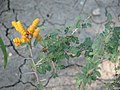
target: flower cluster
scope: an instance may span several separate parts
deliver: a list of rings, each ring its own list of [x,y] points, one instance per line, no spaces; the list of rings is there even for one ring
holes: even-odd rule
[[[16,30],[17,31],[21,34],[21,37],[14,38],[13,41],[15,44],[15,46],[19,46],[22,44],[20,43],[30,42],[31,40],[30,36],[31,37],[32,37],[36,38],[39,42],[40,41],[42,40],[42,36],[39,34],[40,30],[41,29],[37,28],[38,23],[39,25],[40,19],[38,18],[34,20],[30,26],[29,26],[27,30],[26,30],[20,21],[12,21],[12,25]]]

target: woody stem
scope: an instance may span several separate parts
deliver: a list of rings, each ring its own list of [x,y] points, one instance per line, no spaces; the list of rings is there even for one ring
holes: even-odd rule
[[[31,59],[32,61],[34,74],[36,78],[37,83],[38,85],[39,81],[37,73],[36,74],[37,71],[35,63],[33,59],[32,47],[30,43],[30,48],[29,48]]]

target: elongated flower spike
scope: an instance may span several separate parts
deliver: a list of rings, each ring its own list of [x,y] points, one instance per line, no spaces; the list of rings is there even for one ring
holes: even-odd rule
[[[36,29],[35,30],[33,34],[33,37],[37,37],[39,34],[40,30],[38,28]]]
[[[11,22],[13,27],[15,27],[16,31],[20,32],[19,31],[19,27],[18,29],[17,22],[15,21],[13,21]]]
[[[27,32],[20,21],[15,22],[17,21],[12,21],[12,26],[15,27],[16,31],[17,31],[22,35],[27,35],[28,33]]]
[[[17,25],[19,30],[19,33],[22,35],[27,35],[27,32],[20,21],[17,21]]]
[[[25,36],[22,36],[21,39],[22,44],[23,43],[28,42],[30,42],[30,38]]]
[[[39,41],[43,40],[42,39],[42,37],[43,36],[39,35],[40,30],[37,28],[33,34],[33,38],[34,37]]]
[[[27,30],[29,33],[29,34],[33,34],[35,30],[35,29],[39,23],[40,21],[40,19],[38,18],[34,20],[32,24],[31,24]]]
[[[40,20],[41,19],[37,18],[33,21],[32,25],[35,29],[36,28],[40,21]]]
[[[27,30],[25,29],[21,22],[22,21],[12,21],[12,26],[15,27],[16,31],[17,31],[21,34],[21,38],[18,37],[13,39],[13,41],[15,44],[15,46],[19,46],[22,44],[20,43],[30,42],[32,37],[36,38],[39,42],[40,41],[42,40],[42,36],[38,33],[40,33],[40,31],[37,27],[38,23],[39,25],[40,19],[38,18],[36,18],[32,23]],[[36,30],[36,28],[37,28],[37,29]],[[31,37],[31,38],[30,39],[30,37]]]
[[[39,35],[35,38],[39,41],[42,41],[42,37],[43,36]]]
[[[21,44],[21,38],[17,37],[18,38],[14,38],[13,41],[15,44],[15,46],[20,46]]]

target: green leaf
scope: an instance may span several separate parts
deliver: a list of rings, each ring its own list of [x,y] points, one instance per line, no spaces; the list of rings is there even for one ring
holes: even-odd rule
[[[83,82],[86,77],[84,74],[79,74],[81,75],[77,78],[78,80]]]
[[[99,78],[101,75],[99,71],[96,71],[95,73]]]
[[[51,54],[52,52],[55,53],[56,51],[56,46],[53,45],[53,46],[48,47],[48,50]]]
[[[83,23],[82,26],[82,28],[87,28],[93,26],[89,23]]]
[[[91,79],[95,81],[97,78],[94,74],[92,77],[91,75]]]
[[[71,47],[69,53],[71,53],[71,55],[76,56],[78,53],[79,49],[75,47]]]
[[[69,56],[69,55],[65,54],[65,57],[68,61],[70,57]]]
[[[81,28],[81,19],[79,18],[76,24],[76,28]]]
[[[120,66],[118,66],[114,69],[116,70],[120,70]]]
[[[92,78],[87,78],[88,82],[86,82],[90,85],[92,82]]]
[[[82,83],[83,81],[83,84],[85,87],[88,82],[88,79],[85,77],[84,76]]]
[[[38,28],[43,30],[47,27],[41,25],[39,25]]]
[[[40,74],[45,74],[46,72],[51,70],[51,65],[50,67],[49,63],[44,63],[37,68],[37,69]]]
[[[59,77],[58,76],[58,74],[57,73],[53,73],[53,78]]]
[[[87,37],[88,38],[85,38],[84,42],[79,45],[78,48],[80,49],[81,48],[85,48],[83,49],[88,50],[92,49],[93,40],[92,42],[91,38]]]
[[[58,64],[57,68],[60,70],[65,69],[65,66],[63,65]]]
[[[47,46],[47,44],[46,40],[42,40],[41,43],[42,46],[45,47]]]
[[[8,59],[8,55],[6,49],[6,48],[3,41],[1,37],[0,38],[0,43],[1,49],[3,53],[4,57],[4,68],[6,68],[7,63]]]
[[[21,46],[23,46],[29,43],[24,42],[26,43],[22,43]]]
[[[113,36],[110,34],[108,35],[107,35],[104,41],[106,42],[104,43],[107,43],[111,40],[109,39]]]
[[[84,74],[86,74],[88,71],[86,67],[82,67],[81,69]]]
[[[120,27],[114,27],[114,31],[115,31],[120,34]]]
[[[37,86],[37,90],[43,90],[43,86],[42,83],[39,83]]]
[[[69,27],[68,27],[64,30],[64,31],[66,35],[69,31]]]
[[[112,20],[112,15],[109,13],[107,13],[107,20],[110,21]]]
[[[111,26],[110,27],[111,22],[107,22],[105,25],[105,29],[108,30],[110,30]],[[104,30],[103,33],[104,35]]]
[[[79,40],[78,37],[71,37],[72,42],[77,43],[75,44],[79,44]]]
[[[77,51],[77,52],[76,56],[79,57],[81,55],[81,51]]]
[[[38,40],[36,39],[35,38],[33,45],[36,46],[38,44]]]

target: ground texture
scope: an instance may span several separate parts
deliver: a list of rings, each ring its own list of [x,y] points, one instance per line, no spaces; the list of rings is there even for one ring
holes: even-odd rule
[[[26,73],[31,71],[31,61],[25,58],[29,56],[29,52],[22,47],[20,47],[16,48],[13,44],[12,39],[17,36],[19,36],[19,34],[15,32],[15,30],[11,25],[11,21],[15,20],[19,20],[23,22],[26,27],[30,25],[33,20],[37,17],[41,19],[41,23],[38,25],[42,25],[46,27],[44,30],[41,30],[41,34],[44,36],[45,34],[55,30],[54,28],[59,28],[64,29],[65,26],[71,25],[75,22],[75,18],[79,16],[83,19],[83,20],[88,18],[91,16],[90,22],[91,22],[93,27],[91,28],[82,30],[80,34],[78,34],[78,35],[82,41],[85,37],[86,37],[90,36],[94,38],[96,34],[100,32],[104,29],[103,25],[106,21],[106,17],[105,14],[106,10],[112,14],[114,22],[115,21],[116,21],[115,25],[118,26],[120,25],[119,22],[120,22],[118,16],[120,13],[120,1],[114,0],[0,0],[0,35],[4,41],[9,55],[8,65],[6,69],[3,68],[3,59],[2,52],[0,52],[0,89],[3,90],[36,90],[35,79],[34,74],[30,74]],[[51,76],[49,73],[45,75],[40,75],[40,80],[45,79],[47,79],[42,83],[46,85],[45,90],[76,90],[75,84],[76,82],[74,78],[74,77],[78,72],[79,74],[79,67],[77,66],[71,66],[69,67],[68,67],[64,70],[59,71],[58,74],[59,77],[55,78],[50,78]],[[88,87],[88,90],[104,90],[104,85],[99,81]],[[84,57],[79,57],[69,63],[73,64],[77,63],[81,64],[84,64]],[[37,57],[37,52],[39,51],[38,49],[34,49],[34,56]],[[110,67],[109,64],[108,67]]]

